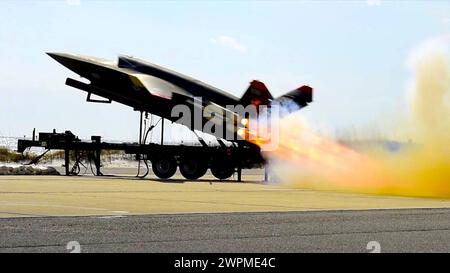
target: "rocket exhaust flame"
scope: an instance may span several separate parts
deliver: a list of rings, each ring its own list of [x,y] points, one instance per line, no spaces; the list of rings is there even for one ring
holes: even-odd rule
[[[289,116],[279,120],[279,145],[277,149],[265,153],[270,162],[272,171],[279,182],[295,187],[324,190],[344,191],[377,194],[446,198],[450,198],[450,102],[450,66],[447,52],[433,46],[426,50],[414,55],[414,95],[411,106],[412,113],[411,120],[407,122],[406,128],[412,128],[414,132],[414,144],[395,153],[385,151],[368,153],[359,153],[326,137],[321,136],[308,127],[302,118],[298,116]],[[257,137],[253,137],[253,142],[259,145],[263,141]]]

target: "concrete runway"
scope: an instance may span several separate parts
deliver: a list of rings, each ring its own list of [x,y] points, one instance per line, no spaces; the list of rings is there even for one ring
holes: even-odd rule
[[[303,212],[251,213],[157,215],[131,216],[121,218],[101,217],[15,218],[0,219],[0,252],[69,252],[65,247],[70,240],[79,242],[82,252],[369,252],[366,245],[371,241],[376,241],[380,244],[381,252],[450,252],[450,209],[410,209],[402,210]]]
[[[265,185],[252,182],[243,183],[221,182],[210,180],[204,180],[197,182],[186,182],[182,180],[172,180],[168,182],[163,182],[147,179],[143,180],[126,177],[94,177],[90,176],[78,177],[52,176],[0,176],[0,218],[9,217],[42,216],[82,216],[105,215],[124,215],[190,213],[258,212],[328,210],[348,210],[371,209],[400,208],[450,208],[450,199],[427,199],[343,193],[307,190],[291,188],[275,185]]]
[[[206,179],[198,182],[188,182],[176,179],[166,182],[149,179],[142,180],[129,177],[118,177],[12,176],[0,176],[0,252],[66,252],[65,245],[70,241],[78,241],[86,252],[256,252],[367,252],[366,248],[368,241],[379,241],[382,251],[404,252],[450,251],[450,200],[356,194],[307,190],[255,183],[261,178],[254,174],[245,174],[246,183],[220,182]]]

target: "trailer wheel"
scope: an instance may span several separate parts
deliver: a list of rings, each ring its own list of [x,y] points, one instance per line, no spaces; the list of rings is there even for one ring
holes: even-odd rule
[[[162,179],[167,179],[171,177],[175,174],[177,167],[176,160],[172,157],[160,157],[162,158],[157,158],[152,160],[152,169],[154,174],[158,177]]]
[[[217,163],[212,166],[211,167],[211,172],[214,176],[215,177],[221,180],[224,180],[230,178],[233,174],[235,170],[234,171],[234,166],[225,163],[221,164],[217,164]]]
[[[180,169],[180,172],[186,179],[195,180],[201,177],[206,174],[208,167],[206,162],[193,158],[182,158],[179,165]]]

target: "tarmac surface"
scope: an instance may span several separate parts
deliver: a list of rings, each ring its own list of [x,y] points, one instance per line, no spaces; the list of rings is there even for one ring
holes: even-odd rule
[[[370,242],[375,241],[381,252],[450,252],[450,209],[406,210],[299,212],[202,214],[155,215],[118,217],[94,217],[16,218],[0,219],[0,252],[70,252],[66,248],[68,243],[74,241],[79,243],[81,252],[371,252]]]
[[[162,181],[121,176],[104,177],[82,176],[76,177],[54,176],[0,176],[0,252],[67,252],[66,245],[70,240],[79,242],[83,252],[369,252],[366,247],[369,241],[379,241],[382,252],[450,252],[450,200],[356,194],[298,189],[258,183],[261,179],[261,173],[245,173],[246,182],[214,181],[209,176],[197,182],[189,182],[179,179]]]

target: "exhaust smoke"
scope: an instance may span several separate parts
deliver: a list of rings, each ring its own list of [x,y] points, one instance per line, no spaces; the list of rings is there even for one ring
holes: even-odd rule
[[[396,152],[380,149],[374,149],[370,151],[358,152],[331,139],[315,133],[301,116],[294,115],[279,120],[279,145],[277,149],[266,153],[270,163],[271,170],[278,181],[289,186],[310,189],[354,192],[376,194],[446,198],[450,198],[450,74],[449,55],[447,49],[448,44],[444,37],[427,42],[412,52],[409,62],[414,74],[409,116],[398,129],[400,133],[408,132],[409,143],[404,142]]]

